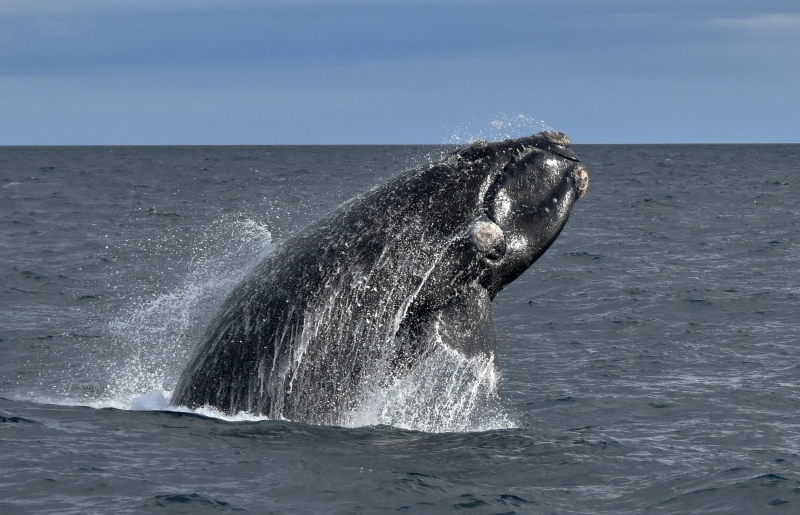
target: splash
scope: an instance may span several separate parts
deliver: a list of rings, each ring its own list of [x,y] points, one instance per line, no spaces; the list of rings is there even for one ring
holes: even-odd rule
[[[407,375],[390,385],[368,393],[360,409],[346,416],[343,425],[356,427],[366,425],[389,425],[402,428],[430,432],[454,432],[477,431],[516,427],[516,423],[509,417],[498,394],[499,374],[492,359],[481,355],[469,358],[443,345],[438,345],[429,356]]]
[[[194,409],[170,405],[171,394],[176,380],[207,324],[224,298],[241,279],[246,272],[273,250],[270,232],[266,226],[249,218],[231,215],[212,224],[192,247],[186,272],[173,288],[163,292],[128,296],[123,307],[105,323],[107,337],[97,355],[87,358],[82,375],[96,378],[99,384],[91,393],[76,395],[67,391],[56,397],[39,397],[40,402],[142,411],[170,411],[191,413],[233,422],[266,420],[270,417],[244,412],[227,414],[207,405]],[[513,427],[517,425],[509,416],[498,393],[499,374],[493,362],[485,357],[468,358],[440,344],[414,369],[388,386],[371,383],[365,385],[358,403],[348,412],[342,413],[334,423],[346,427],[385,425],[429,432],[477,431]],[[114,355],[103,355],[104,350]]]
[[[130,298],[126,307],[107,324],[111,345],[117,355],[98,361],[107,376],[103,391],[93,403],[127,409],[144,393],[172,388],[180,371],[214,311],[221,301],[247,270],[273,249],[267,226],[250,219],[227,216],[212,224],[192,250],[188,274],[170,291],[148,296]]]
[[[170,406],[169,401],[178,377],[206,327],[223,300],[248,271],[273,250],[268,228],[248,218],[231,216],[214,223],[191,249],[185,274],[173,271],[171,275],[183,278],[162,292],[128,296],[122,309],[106,323],[107,335],[98,356],[92,356],[89,377],[99,385],[78,404],[136,410],[169,410],[190,412],[231,421],[266,419],[246,412],[224,413],[205,405],[194,409]],[[475,431],[514,427],[497,393],[498,373],[491,359],[483,357],[469,359],[439,342],[420,364],[403,376],[386,382],[374,367],[364,366],[365,381],[353,385],[353,402],[345,403],[333,419],[316,422],[353,427],[382,424],[428,432]],[[421,285],[401,282],[406,277],[419,277],[423,284],[439,260],[437,251],[431,250],[406,262],[396,262],[389,257],[403,254],[392,247],[411,239],[400,234],[389,243],[373,269],[359,271],[356,263],[340,263],[355,274],[336,275],[344,282],[319,298],[319,303],[306,306],[309,323],[303,330],[325,332],[327,345],[320,346],[331,358],[320,361],[330,366],[352,366],[348,346],[363,345],[377,366],[390,357],[397,328]],[[298,409],[314,410],[319,401],[328,401],[319,385],[290,368],[310,361],[302,344],[287,355],[286,376],[299,391],[300,381],[307,381]],[[371,305],[386,318],[367,324],[356,323],[331,308],[335,305],[354,309]],[[153,259],[152,265],[164,269],[163,260]],[[354,286],[348,281],[361,277],[363,284]],[[271,417],[293,416],[279,411]],[[413,224],[399,230],[414,230]],[[177,258],[188,253],[182,252],[172,257]]]
[[[508,413],[504,404],[497,392],[500,378],[496,367],[491,358],[480,356],[468,358],[454,350],[442,345],[407,375],[388,386],[375,388],[374,384],[365,388],[364,398],[357,409],[342,415],[337,425],[353,428],[380,425],[389,425],[397,428],[428,432],[470,432],[512,428],[520,425]],[[209,406],[194,409],[170,405],[171,391],[156,389],[132,398],[126,409],[141,411],[167,411],[191,413],[232,422],[269,420],[269,417],[243,412],[227,414]],[[94,407],[105,407],[99,404]]]
[[[552,130],[545,121],[536,119],[524,114],[510,115],[502,113],[495,118],[488,121],[480,121],[474,120],[460,126],[446,139],[445,143],[450,144],[462,145],[471,143],[477,140],[496,141],[530,135],[539,131]]]

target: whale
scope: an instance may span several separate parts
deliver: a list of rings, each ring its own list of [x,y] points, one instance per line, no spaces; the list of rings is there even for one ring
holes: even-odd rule
[[[408,374],[436,349],[444,347],[468,358],[479,357],[498,367],[491,301],[542,256],[563,230],[575,202],[588,191],[588,174],[563,132],[545,131],[530,136],[494,142],[478,141],[443,156],[440,160],[406,171],[352,199],[288,239],[246,273],[213,317],[173,390],[171,404],[193,408],[208,406],[227,414],[246,412],[275,419],[337,425],[363,402],[370,390],[389,385]]]

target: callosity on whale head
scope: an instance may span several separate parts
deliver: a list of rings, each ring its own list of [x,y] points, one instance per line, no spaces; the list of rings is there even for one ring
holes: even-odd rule
[[[228,413],[247,411],[274,417],[317,423],[341,423],[377,386],[389,384],[416,366],[440,345],[468,356],[496,356],[490,301],[546,251],[563,229],[574,202],[586,192],[589,178],[563,133],[547,131],[528,137],[491,143],[479,142],[448,155],[441,161],[409,171],[347,203],[287,241],[248,273],[221,306],[175,388],[172,403],[193,407],[209,405]]]

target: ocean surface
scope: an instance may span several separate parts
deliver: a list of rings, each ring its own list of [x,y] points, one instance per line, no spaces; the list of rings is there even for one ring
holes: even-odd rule
[[[431,146],[0,147],[0,513],[365,513],[800,513],[800,145],[574,145],[591,178],[588,194],[577,202],[565,230],[546,254],[493,301],[501,373],[498,394],[477,404],[457,394],[383,399],[383,406],[347,428],[169,408],[169,393],[216,307],[249,266],[300,229],[354,196],[404,170],[440,157],[448,148]]]

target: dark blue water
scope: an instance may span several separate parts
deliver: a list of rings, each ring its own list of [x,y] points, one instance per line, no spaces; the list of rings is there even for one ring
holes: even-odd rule
[[[244,416],[218,419],[212,412],[166,412],[166,397],[215,307],[248,266],[299,229],[359,192],[443,151],[435,147],[0,147],[0,468],[0,511],[5,513],[212,512],[245,510],[260,513],[447,513],[798,513],[800,502],[800,145],[575,146],[590,173],[590,192],[577,203],[565,230],[546,255],[493,302],[502,373],[499,399],[477,420],[455,423],[464,399],[385,399],[383,410],[395,408],[390,427],[378,412],[349,428],[316,426]]]

